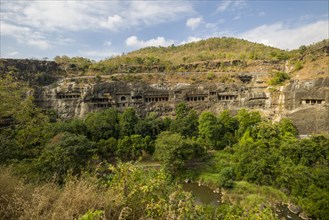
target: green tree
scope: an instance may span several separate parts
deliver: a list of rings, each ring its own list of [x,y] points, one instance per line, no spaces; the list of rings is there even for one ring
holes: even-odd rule
[[[63,181],[68,171],[72,171],[74,174],[78,174],[87,167],[86,166],[92,155],[96,152],[95,143],[88,140],[85,136],[81,135],[77,135],[66,132],[54,136],[51,141],[46,145],[39,157],[35,159],[33,163],[35,171],[39,174],[39,178],[44,180],[48,180],[56,174],[59,182]]]
[[[10,122],[8,126],[2,127],[0,134],[0,158],[2,163],[14,159],[21,160],[25,158],[31,158],[39,155],[40,151],[45,143],[47,142],[50,136],[46,128],[50,119],[44,114],[42,110],[36,107],[33,102],[33,98],[27,94],[28,88],[26,85],[15,79],[9,74],[0,79],[0,99],[2,100],[0,103],[0,120],[4,119]]]
[[[120,119],[120,133],[121,137],[128,136],[135,134],[135,128],[136,124],[138,124],[139,119],[134,108],[128,108],[121,114]]]
[[[144,118],[140,119],[136,125],[135,126],[135,130],[136,134],[139,134],[143,136],[144,137],[149,136],[153,139],[155,139],[158,134],[162,131],[163,127],[164,127],[163,122],[157,115],[156,113],[152,112],[151,112]]]
[[[221,139],[222,147],[229,146],[231,146],[237,142],[237,138],[235,136],[235,132],[238,128],[238,120],[230,115],[229,111],[225,110],[226,111],[221,112],[218,118],[219,122],[219,123],[223,125],[224,135]]]
[[[141,135],[133,135],[129,136],[126,136],[118,140],[118,144],[116,152],[117,157],[122,160],[124,161],[137,160],[141,155],[142,157],[142,151],[146,149],[147,147],[145,141]]]
[[[187,103],[182,102],[178,104],[178,106],[177,104],[175,108],[176,118],[180,118],[178,119],[186,117],[190,110],[186,104]]]
[[[302,55],[306,52],[307,48],[305,45],[303,45],[299,47],[299,53]]]
[[[222,138],[224,134],[223,127],[223,126],[216,117],[215,115],[209,112],[204,112],[200,115],[199,120],[199,127],[198,125],[199,133],[199,139],[201,143],[204,143],[207,148],[212,149],[217,149],[223,147],[221,141]]]
[[[260,122],[261,122],[261,117],[259,113],[260,112],[249,112],[245,109],[241,109],[240,111],[239,109],[237,116],[236,114],[236,118],[239,124],[239,126],[236,134],[238,138],[241,138],[248,129],[251,129]]]
[[[288,132],[295,136],[298,135],[298,131],[297,129],[290,120],[286,118],[282,118],[278,124],[279,129],[281,133],[281,135],[283,135]]]
[[[196,142],[189,139],[185,139],[182,135],[176,133],[172,133],[165,131],[158,135],[158,137],[155,142],[155,151],[153,155],[155,159],[159,160],[163,168],[168,172],[173,175],[177,175],[185,166],[186,162],[204,153],[204,149]]]
[[[234,184],[234,171],[232,167],[226,167],[222,169],[219,174],[219,178],[218,182],[221,187],[226,188],[232,188]]]
[[[276,147],[280,144],[279,140],[280,136],[280,132],[277,125],[270,122],[265,121],[261,121],[263,122],[260,122],[256,125],[252,127],[251,132],[251,136],[252,136],[254,140],[260,140],[264,143],[269,144],[269,145],[275,142],[277,142],[270,146],[276,146]]]
[[[276,171],[277,166],[281,156],[279,151],[276,147],[272,147],[267,143],[271,141],[264,142],[264,139],[253,139],[250,134],[250,130],[247,130],[241,138],[238,144],[234,146],[235,151],[234,156],[237,162],[235,168],[236,174],[238,179],[242,179],[259,184],[264,184],[269,185],[275,183],[278,173]]]
[[[106,140],[102,139],[97,143],[98,155],[99,155],[101,159],[105,160],[110,161],[114,159],[116,154],[118,142],[117,141],[114,137],[110,137],[110,138]]]
[[[81,73],[85,73],[89,68],[92,64],[92,61],[88,59],[81,57],[73,57],[71,58],[65,55],[61,56],[56,56],[54,59],[55,62],[59,64],[66,73],[79,71]]]
[[[85,123],[90,134],[90,139],[95,140],[93,141],[98,141],[102,139],[106,140],[111,137],[113,137],[117,139],[119,136],[120,129],[119,124],[119,118],[118,111],[114,109],[108,109],[104,111],[89,113],[86,118]]]
[[[170,131],[171,131],[175,133],[179,133],[184,136],[187,137],[197,137],[198,133],[198,116],[196,112],[196,111],[187,108],[186,105],[184,108],[182,105],[176,109],[176,116],[175,120],[171,122]]]
[[[40,151],[49,139],[51,138],[52,134],[47,131],[49,119],[46,115],[43,114],[41,109],[38,108],[33,104],[32,99],[27,98],[24,102],[22,106],[22,111],[19,111],[16,117],[16,121],[17,123],[15,129],[16,134],[15,137],[16,142],[21,154],[21,158],[31,158],[39,155]]]
[[[26,98],[27,86],[17,80],[15,80],[9,73],[2,78],[1,76],[0,81],[0,116],[1,120],[2,118],[15,117],[15,116],[18,112],[22,110],[21,106],[24,102],[25,98]]]
[[[74,134],[78,134],[87,136],[88,134],[88,129],[84,121],[85,120],[77,119],[73,119],[65,122],[59,122],[50,124],[49,128],[49,132],[53,132],[55,134],[53,135],[64,132],[69,132]]]

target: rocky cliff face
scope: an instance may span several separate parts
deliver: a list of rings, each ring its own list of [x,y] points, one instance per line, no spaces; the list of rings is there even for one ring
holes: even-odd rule
[[[199,111],[209,110],[217,113],[225,109],[236,111],[241,108],[245,108],[259,110],[270,119],[275,120],[285,117],[291,118],[301,134],[317,133],[323,131],[329,131],[329,77],[303,81],[293,80],[279,90],[275,90],[265,85],[261,79],[266,75],[254,74],[237,75],[237,80],[233,83],[196,83],[192,84],[184,83],[178,83],[174,85],[170,85],[165,83],[153,84],[149,84],[145,82],[135,82],[113,81],[99,78],[97,83],[95,78],[68,78],[61,80],[54,84],[40,88],[35,91],[36,102],[39,106],[56,110],[61,118],[83,117],[89,112],[112,107],[122,111],[128,107],[134,107],[142,116],[149,112],[154,111],[161,115],[165,115],[169,116],[174,114],[175,105],[180,102],[185,102],[196,110]]]
[[[21,80],[27,82],[31,85],[41,86],[46,85],[53,83],[58,80],[63,71],[61,69],[57,63],[53,61],[38,60],[22,59],[0,59],[0,71],[1,75],[5,74],[9,74],[13,75],[16,79]]]
[[[77,117],[84,118],[88,112],[114,107],[121,111],[128,107],[134,107],[140,115],[144,115],[152,111],[156,112],[160,115],[172,116],[176,105],[181,102],[185,102],[197,111],[202,111],[206,110],[218,113],[226,109],[235,112],[239,109],[244,108],[258,110],[266,117],[274,121],[284,117],[290,118],[297,127],[301,134],[308,134],[322,132],[329,132],[329,77],[325,74],[322,78],[303,80],[292,80],[279,88],[269,86],[266,82],[272,69],[282,70],[285,66],[280,63],[255,62],[244,69],[245,73],[235,72],[230,76],[229,81],[202,80],[195,81],[171,82],[157,79],[156,83],[141,79],[120,79],[110,76],[95,77],[87,76],[68,78],[61,76],[62,71],[55,62],[22,60],[15,64],[14,60],[1,60],[2,64],[0,67],[2,72],[15,70],[21,79],[29,81],[33,87],[36,104],[43,108],[55,110],[60,118],[67,119]],[[255,72],[247,71],[251,65],[256,65]],[[182,73],[186,78],[189,73]],[[48,76],[40,79],[40,76]],[[175,78],[175,74],[170,77]]]
[[[292,120],[295,125],[299,128],[300,132],[306,134],[315,133],[323,131],[329,131],[329,77],[324,78],[320,78],[315,80],[301,80],[303,81],[296,80],[291,82],[283,88],[284,100],[284,107],[283,111],[284,115]]]

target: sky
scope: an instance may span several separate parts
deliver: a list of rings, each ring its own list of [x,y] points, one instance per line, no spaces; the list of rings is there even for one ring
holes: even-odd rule
[[[149,46],[162,46],[179,45],[212,37],[235,37],[287,50],[296,49],[303,45],[308,45],[329,38],[329,2],[325,0],[272,0],[253,0],[181,1],[177,0],[165,1],[149,1],[82,0],[78,1],[54,0],[0,0],[0,50],[0,58],[22,58],[53,59],[56,55],[80,56],[96,60],[104,59]]]

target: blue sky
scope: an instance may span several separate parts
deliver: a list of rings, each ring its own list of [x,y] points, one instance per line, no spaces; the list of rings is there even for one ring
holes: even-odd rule
[[[294,0],[283,1],[277,0],[271,1],[241,0],[207,1],[203,0],[195,1],[180,1],[176,0],[166,1],[111,1],[85,0],[81,1],[51,0],[34,1],[30,0],[1,0],[1,43],[1,58],[53,58],[57,55],[80,56],[98,60],[125,53],[147,46],[159,46],[178,45],[211,37],[236,37],[284,49],[293,49],[319,41],[329,37],[329,5],[328,1],[306,0],[302,1]]]

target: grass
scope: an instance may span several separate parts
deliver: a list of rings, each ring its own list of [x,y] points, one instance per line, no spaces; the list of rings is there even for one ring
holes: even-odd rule
[[[135,166],[139,167],[148,168],[154,168],[159,169],[161,166],[161,164],[157,161],[152,158],[152,155],[146,154],[142,156],[141,160],[139,160],[139,161],[135,163]]]
[[[244,181],[235,181],[233,189],[227,190],[222,191],[223,195],[223,201],[232,203],[233,204],[238,204],[245,208],[251,208],[256,206],[265,205],[270,207],[274,207],[278,203],[283,202],[287,203],[289,199],[284,193],[279,190],[269,186],[261,186]]]
[[[205,158],[203,163],[197,166],[192,168],[187,171],[187,175],[196,181],[200,181],[205,184],[214,187],[218,188],[219,174],[220,172],[223,168],[233,166],[234,162],[233,155],[225,151],[210,151],[212,152],[208,152],[208,154]]]
[[[219,174],[213,173],[201,173],[199,177],[199,181],[206,184],[207,185],[212,188],[217,188],[219,184],[218,182],[219,180]]]
[[[76,219],[82,216],[89,210],[93,209],[100,210],[104,210],[108,218],[117,218],[121,209],[120,204],[121,199],[117,195],[119,194],[109,189],[104,189],[98,185],[95,177],[86,177],[82,179],[78,179],[74,177],[69,178],[63,186],[58,186],[52,183],[37,184],[33,185],[23,183],[19,178],[15,177],[10,169],[1,167],[0,170],[0,215],[2,219],[72,219]]]

